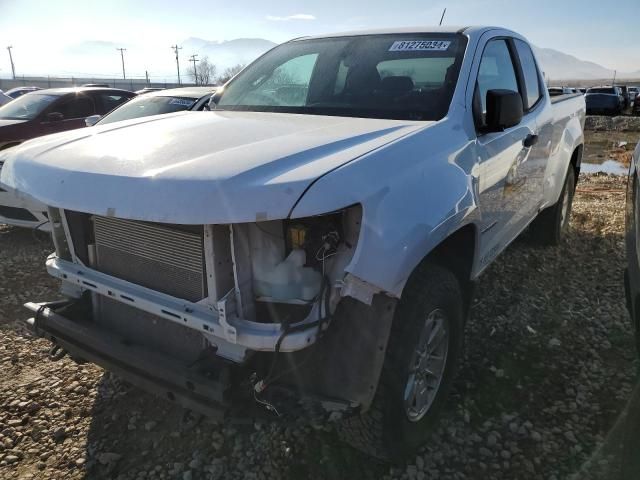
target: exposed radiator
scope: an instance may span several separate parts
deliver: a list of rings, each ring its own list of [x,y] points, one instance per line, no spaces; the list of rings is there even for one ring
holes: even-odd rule
[[[127,281],[180,298],[194,302],[206,298],[207,292],[202,226],[174,226],[106,217],[94,216],[94,227],[96,258],[94,268],[102,272]]]

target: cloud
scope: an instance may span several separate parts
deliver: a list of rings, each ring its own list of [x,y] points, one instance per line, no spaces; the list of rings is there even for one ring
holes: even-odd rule
[[[308,14],[293,14],[295,15],[283,16],[279,16],[267,15],[265,19],[272,21],[283,21],[300,20],[304,20],[308,21],[317,19],[314,15]]]

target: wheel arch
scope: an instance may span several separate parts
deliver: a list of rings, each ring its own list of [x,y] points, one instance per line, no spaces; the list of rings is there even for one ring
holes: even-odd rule
[[[473,223],[468,223],[451,233],[433,248],[422,260],[416,267],[409,278],[409,282],[419,268],[423,268],[424,264],[430,263],[439,265],[452,271],[460,284],[464,298],[465,313],[468,313],[472,298],[475,283],[472,277],[472,272],[477,250],[478,234],[478,227]]]
[[[575,173],[576,182],[576,186],[580,172],[584,148],[584,144],[581,143],[575,147],[570,160],[570,164],[573,168]]]

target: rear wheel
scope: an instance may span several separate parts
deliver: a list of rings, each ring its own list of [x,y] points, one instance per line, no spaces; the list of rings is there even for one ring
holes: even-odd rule
[[[394,318],[391,335],[377,392],[369,410],[362,414],[345,420],[338,425],[338,431],[343,440],[360,450],[382,460],[400,459],[412,453],[423,444],[435,424],[438,413],[445,403],[455,374],[463,343],[463,296],[456,276],[444,267],[427,264],[419,267],[406,287]]]
[[[566,175],[562,191],[558,202],[539,213],[537,217],[532,223],[530,228],[533,237],[536,242],[542,245],[558,245],[568,230],[570,217],[575,189],[576,180],[573,165],[570,165]]]

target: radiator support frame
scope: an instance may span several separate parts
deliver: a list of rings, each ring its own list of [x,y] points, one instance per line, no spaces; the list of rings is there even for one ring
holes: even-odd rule
[[[205,302],[193,303],[104,274],[80,264],[67,261],[60,258],[54,253],[47,258],[46,267],[49,274],[61,280],[64,287],[71,291],[77,288],[110,298],[200,332],[209,342],[218,347],[218,354],[235,362],[243,362],[248,350],[268,352],[274,351],[282,333],[282,326],[278,323],[263,323],[244,319],[237,316],[234,306],[235,302],[229,302],[222,323],[215,307]],[[315,343],[318,337],[318,327],[311,326],[307,329],[289,334],[282,341],[279,351],[292,352],[304,349]],[[319,314],[317,301],[303,323],[313,324]],[[223,323],[236,329],[236,344],[227,340],[228,332]]]

